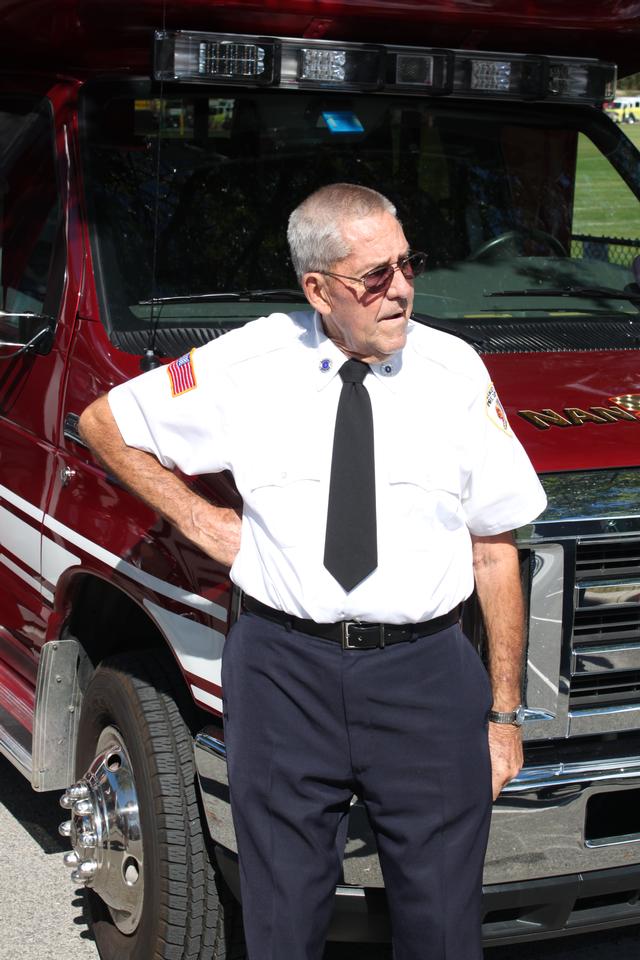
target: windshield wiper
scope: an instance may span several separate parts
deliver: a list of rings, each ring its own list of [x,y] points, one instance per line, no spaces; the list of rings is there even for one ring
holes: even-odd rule
[[[416,321],[422,324],[444,332],[452,334],[469,343],[479,348],[486,346],[487,340],[478,334],[474,334],[457,322],[449,322],[426,314],[416,313],[412,313],[411,318]]]
[[[181,304],[190,304],[212,302],[297,302],[308,303],[307,299],[300,290],[284,288],[245,290],[162,297],[139,301],[138,306],[147,306]]]
[[[556,296],[569,297],[583,297],[595,299],[619,299],[626,300],[632,303],[640,303],[640,293],[628,292],[611,288],[597,286],[589,287],[576,287],[541,288],[497,291],[483,294],[486,297],[552,297]]]

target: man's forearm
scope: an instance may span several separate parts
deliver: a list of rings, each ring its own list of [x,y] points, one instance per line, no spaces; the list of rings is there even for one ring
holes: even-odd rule
[[[123,485],[171,523],[186,537],[214,559],[227,566],[231,565],[239,547],[240,531],[240,519],[234,510],[213,506],[188,487],[181,478],[163,466],[153,455],[125,445],[105,395],[83,412],[79,422],[80,433],[96,457]]]
[[[494,537],[473,537],[474,574],[477,592],[484,619],[488,646],[489,672],[494,695],[494,709],[500,711],[512,711],[521,701],[524,645],[524,614],[518,555],[511,532]]]
[[[523,606],[518,557],[512,533],[490,537],[473,537],[474,574],[477,592],[484,618],[488,641],[489,671],[493,694],[493,709],[502,712],[511,712],[521,701],[524,642],[523,637]],[[490,722],[488,735],[492,770],[492,793],[495,800],[505,785],[520,772],[523,761],[521,730],[510,724],[502,725]]]

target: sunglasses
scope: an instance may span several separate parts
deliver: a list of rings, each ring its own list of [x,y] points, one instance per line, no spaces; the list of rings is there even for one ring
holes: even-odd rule
[[[395,271],[399,269],[406,280],[410,281],[425,271],[428,256],[422,252],[415,252],[399,259],[395,264],[384,265],[367,272],[361,277],[348,276],[326,271],[315,271],[325,276],[355,281],[363,284],[366,291],[373,293],[381,292],[387,289],[391,283]]]

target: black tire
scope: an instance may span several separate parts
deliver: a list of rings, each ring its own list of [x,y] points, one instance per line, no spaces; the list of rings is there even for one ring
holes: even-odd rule
[[[144,889],[140,919],[133,933],[124,933],[115,924],[108,907],[96,892],[87,888],[90,925],[102,960],[242,960],[245,956],[239,905],[212,866],[203,829],[195,779],[192,736],[184,719],[191,707],[181,692],[182,682],[170,657],[155,650],[118,655],[107,659],[98,667],[87,688],[81,712],[76,757],[76,775],[82,777],[94,759],[100,734],[107,727],[116,729],[128,754],[137,794],[144,863]]]

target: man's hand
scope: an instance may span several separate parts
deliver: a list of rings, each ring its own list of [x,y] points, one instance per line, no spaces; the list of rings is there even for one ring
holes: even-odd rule
[[[489,746],[491,759],[493,800],[495,801],[504,786],[519,773],[523,763],[522,737],[520,728],[507,724],[498,724],[489,722],[488,727]]]
[[[192,520],[187,536],[209,556],[226,566],[231,567],[240,548],[241,524],[241,518],[235,510],[230,508],[215,507],[206,501],[201,499],[194,502],[192,513]]]

